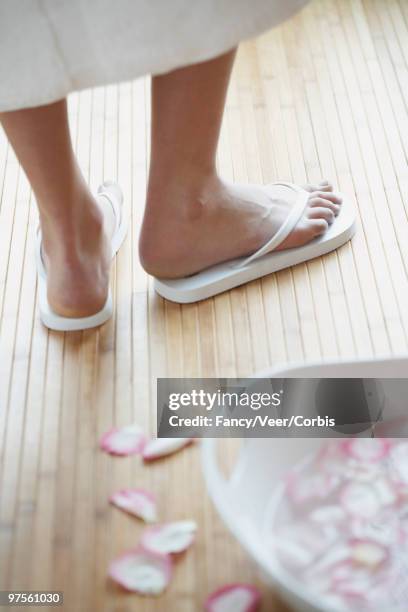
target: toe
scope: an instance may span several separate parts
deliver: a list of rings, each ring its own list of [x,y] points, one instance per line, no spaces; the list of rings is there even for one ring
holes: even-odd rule
[[[333,192],[333,186],[329,181],[325,180],[324,180],[317,184],[308,184],[304,185],[304,189],[312,193],[322,191],[326,193]]]
[[[332,192],[334,189],[333,184],[326,180],[324,180],[319,183],[318,188],[321,191],[328,192]]]
[[[318,191],[312,193],[312,197],[322,198],[331,202],[337,205],[341,205],[343,198],[341,194],[334,192],[330,192]]]
[[[317,197],[312,197],[309,202],[309,206],[312,208],[327,208],[331,210],[337,217],[340,211],[340,203],[336,200],[321,197],[321,194]]]
[[[312,184],[306,184],[302,186],[304,190],[305,190],[311,193],[316,192],[320,189],[320,187]]]
[[[325,220],[328,224],[332,224],[335,218],[335,214],[330,208],[326,207],[320,207],[317,206],[309,208],[308,217],[310,219],[321,219]]]
[[[311,232],[312,232],[314,237],[316,237],[325,233],[328,229],[329,225],[327,221],[323,219],[310,219],[309,221],[310,225]]]

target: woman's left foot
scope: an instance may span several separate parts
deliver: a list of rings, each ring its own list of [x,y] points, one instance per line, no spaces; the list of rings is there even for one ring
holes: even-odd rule
[[[140,238],[140,258],[146,271],[159,278],[176,278],[188,276],[216,264],[252,254],[265,244],[275,234],[285,221],[299,194],[286,186],[235,185],[224,182],[216,176],[211,176],[198,185],[183,184],[178,176],[175,186],[167,184],[158,197],[158,189],[154,190],[155,198],[148,194],[146,210]],[[308,185],[304,187],[311,194],[302,216],[290,234],[279,246],[279,250],[303,246],[325,232],[338,214],[342,203],[341,196],[333,192],[333,187],[326,180],[318,185]]]

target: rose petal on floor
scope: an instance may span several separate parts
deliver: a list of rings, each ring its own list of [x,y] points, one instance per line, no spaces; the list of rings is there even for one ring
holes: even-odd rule
[[[261,600],[261,593],[252,585],[236,583],[224,586],[212,593],[206,600],[204,608],[206,612],[255,612],[259,609]]]
[[[109,576],[126,590],[145,595],[159,595],[165,590],[170,581],[172,573],[172,562],[170,556],[151,552],[140,548],[138,548],[124,553],[112,562],[109,568]]]
[[[155,497],[148,491],[141,489],[123,489],[113,494],[109,499],[110,502],[117,507],[147,522],[155,522],[157,519],[157,509]]]
[[[152,461],[174,453],[191,444],[194,440],[193,438],[157,438],[149,441],[145,446],[142,454],[144,461]]]
[[[120,428],[113,428],[103,435],[100,441],[100,448],[109,454],[121,456],[132,455],[141,453],[146,443],[146,437],[141,428],[138,425],[134,424]]]
[[[191,546],[194,541],[197,529],[197,525],[194,521],[188,520],[184,520],[155,526],[147,528],[143,533],[140,542],[142,547],[150,551],[163,554],[176,554],[184,551]]]

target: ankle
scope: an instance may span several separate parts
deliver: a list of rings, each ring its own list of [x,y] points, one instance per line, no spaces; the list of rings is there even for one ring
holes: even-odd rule
[[[146,199],[146,215],[152,213],[172,217],[176,214],[176,218],[194,219],[196,215],[201,213],[210,196],[217,189],[221,182],[215,168],[200,169],[189,167],[170,174],[153,172],[150,173]]]
[[[195,238],[200,235],[201,229],[208,225],[210,219],[217,215],[217,206],[225,186],[216,173],[209,173],[196,180],[178,181],[173,180],[169,183],[162,183],[162,189],[156,184],[149,183],[146,208],[139,240],[139,254],[142,265],[146,272],[154,276],[170,277],[174,275],[174,271],[184,270],[193,250],[196,251],[199,246]]]
[[[70,261],[73,265],[87,254],[97,253],[102,248],[104,235],[104,228],[103,215],[100,209],[92,198],[78,205],[64,208],[64,213],[57,216],[53,215],[52,218],[40,212],[44,249],[47,254],[50,254],[69,265]]]

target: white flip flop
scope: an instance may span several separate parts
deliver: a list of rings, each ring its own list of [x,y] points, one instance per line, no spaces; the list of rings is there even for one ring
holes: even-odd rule
[[[55,313],[50,307],[47,296],[47,275],[42,255],[42,237],[40,228],[38,226],[36,241],[36,259],[38,279],[38,293],[40,316],[42,323],[51,330],[62,331],[75,331],[93,328],[101,325],[107,321],[112,316],[113,310],[113,301],[110,287],[106,302],[102,309],[93,315],[80,318],[63,317]],[[103,197],[110,203],[113,209],[116,221],[116,227],[111,242],[113,259],[121,246],[126,236],[128,225],[126,216],[123,211],[123,194],[120,187],[114,182],[110,181],[106,181],[98,188],[97,198]]]
[[[303,214],[310,198],[310,193],[297,185],[281,182],[271,185],[287,187],[297,192],[299,196],[287,218],[280,228],[264,246],[250,256],[218,264],[188,277],[176,279],[163,279],[155,278],[154,286],[157,293],[168,300],[179,303],[191,303],[208,298],[269,274],[300,263],[326,254],[341,246],[351,239],[355,232],[356,226],[356,212],[353,203],[344,196],[339,215],[325,233],[303,246],[279,251],[274,251],[288,236],[296,226]]]

